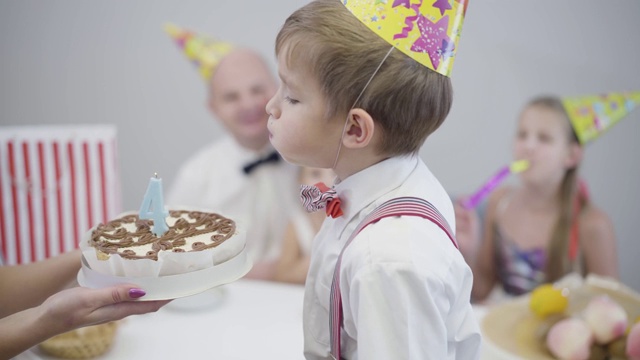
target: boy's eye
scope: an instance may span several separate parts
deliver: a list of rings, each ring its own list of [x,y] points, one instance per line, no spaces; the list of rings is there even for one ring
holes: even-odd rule
[[[299,101],[291,98],[289,96],[285,96],[285,101],[286,101],[291,104],[295,104],[299,103]]]

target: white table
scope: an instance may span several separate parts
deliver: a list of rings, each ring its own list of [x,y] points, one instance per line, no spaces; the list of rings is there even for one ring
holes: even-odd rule
[[[272,359],[303,359],[302,310],[304,287],[300,286],[258,281],[241,280],[215,289],[209,294],[205,293],[193,297],[176,300],[155,313],[130,317],[122,321],[111,349],[98,359],[202,359],[241,360]],[[187,308],[188,303],[195,303],[196,307],[191,309]],[[42,359],[55,359],[44,355],[38,352]],[[210,305],[203,304],[208,300]]]
[[[130,317],[121,321],[112,348],[98,359],[106,360],[119,359],[212,359],[235,360],[276,359],[303,359],[302,310],[304,287],[277,283],[247,280],[243,279],[217,288],[210,292],[174,301],[155,313]],[[495,348],[485,343],[482,349],[482,360],[507,359],[496,352]],[[30,359],[56,359],[45,355],[36,349]],[[480,321],[487,309],[481,305],[473,307]]]

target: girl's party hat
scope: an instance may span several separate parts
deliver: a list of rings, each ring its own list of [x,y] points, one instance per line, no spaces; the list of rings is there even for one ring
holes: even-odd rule
[[[464,0],[359,0],[343,0],[343,4],[366,26],[397,49],[421,64],[445,76],[450,76],[465,13],[468,2]]]
[[[640,91],[635,91],[631,92],[624,92],[566,98],[561,99],[563,104],[569,118],[581,144],[585,144],[596,138],[614,125],[640,104]]]
[[[179,27],[173,24],[166,24],[164,27],[165,31],[173,38],[176,43],[183,51],[187,58],[193,62],[198,69],[202,77],[206,80],[210,79],[216,67],[224,56],[230,53],[234,47],[229,43],[220,41],[213,38],[197,34],[191,31]]]

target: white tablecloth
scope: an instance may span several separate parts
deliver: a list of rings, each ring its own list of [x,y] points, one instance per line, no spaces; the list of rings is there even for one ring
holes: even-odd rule
[[[201,359],[242,360],[271,359],[303,359],[302,310],[304,287],[277,283],[243,280],[216,288],[211,292],[176,300],[155,313],[130,317],[122,321],[118,329],[112,348],[105,354],[96,359]],[[55,359],[44,355],[37,350],[37,354],[43,359]],[[190,309],[189,304],[195,305]]]
[[[303,359],[302,307],[304,287],[270,282],[241,280],[196,296],[176,300],[155,313],[130,317],[121,321],[112,347],[105,355],[96,358],[106,360],[119,359],[210,359],[233,360],[278,359]],[[513,359],[502,354],[484,341],[481,360]],[[38,349],[32,349],[33,357],[21,357],[32,359],[55,359],[42,354]],[[485,315],[486,307],[479,305],[474,307],[479,320]]]

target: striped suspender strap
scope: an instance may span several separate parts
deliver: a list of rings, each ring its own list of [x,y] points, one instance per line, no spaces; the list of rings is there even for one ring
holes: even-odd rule
[[[330,299],[330,337],[331,355],[334,359],[339,360],[341,355],[341,350],[340,335],[343,319],[343,313],[340,286],[340,277],[341,261],[344,251],[358,234],[361,231],[367,226],[387,217],[402,216],[415,216],[424,218],[433,222],[445,232],[452,242],[455,247],[458,248],[454,235],[447,222],[437,209],[429,202],[423,199],[414,197],[400,197],[389,200],[375,209],[359,223],[345,244],[340,253],[335,266],[331,288]]]

